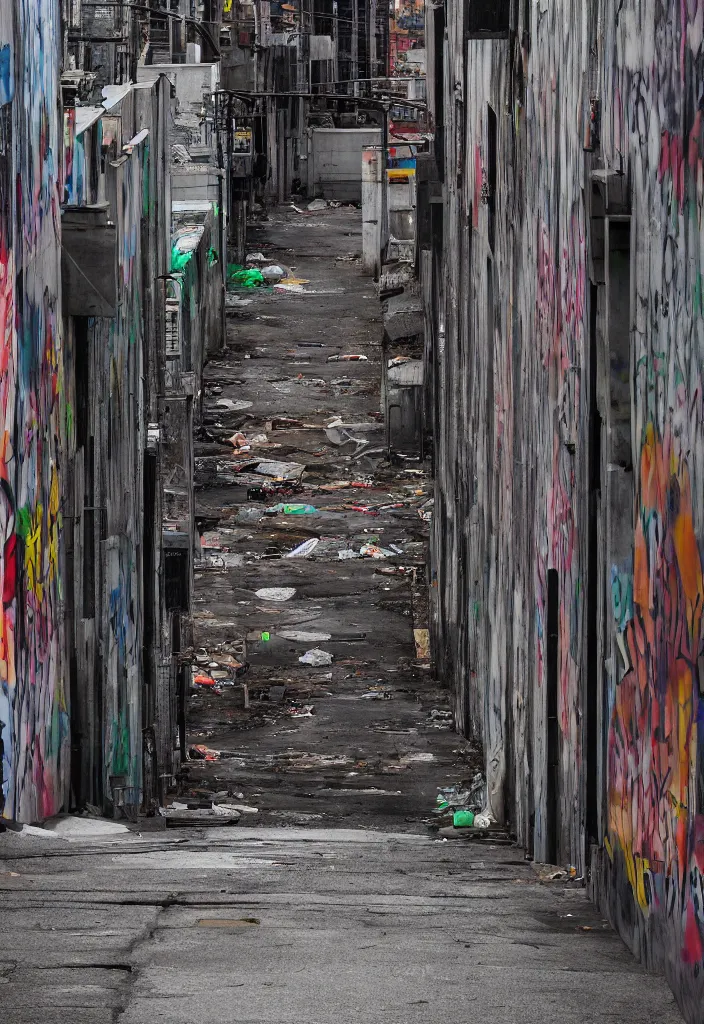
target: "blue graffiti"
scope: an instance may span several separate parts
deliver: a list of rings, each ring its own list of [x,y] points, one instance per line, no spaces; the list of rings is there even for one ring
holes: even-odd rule
[[[10,44],[6,44],[0,47],[0,106],[6,105],[12,101],[15,93],[14,72],[12,56],[12,50]]]

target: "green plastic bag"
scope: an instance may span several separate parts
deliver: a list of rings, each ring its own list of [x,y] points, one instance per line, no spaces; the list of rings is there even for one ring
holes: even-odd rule
[[[229,264],[227,270],[227,276],[228,284],[248,288],[258,287],[264,284],[264,278],[260,271],[256,269],[246,269],[236,264]]]
[[[472,811],[464,810],[459,810],[454,813],[453,822],[454,828],[471,828],[474,824],[474,814]]]

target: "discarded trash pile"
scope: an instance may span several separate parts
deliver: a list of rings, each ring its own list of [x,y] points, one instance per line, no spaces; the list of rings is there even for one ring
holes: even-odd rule
[[[165,819],[167,827],[207,826],[219,827],[237,824],[243,816],[255,816],[259,814],[259,809],[236,801],[243,800],[243,794],[225,791],[205,798],[197,797],[189,797],[184,800],[174,800],[168,806],[159,808],[159,815]]]
[[[461,782],[452,786],[439,788],[435,807],[432,812],[433,817],[429,822],[429,828],[443,838],[491,838],[493,842],[498,839],[509,841],[505,829],[499,829],[487,803],[486,782],[482,773],[478,772],[471,780]]]

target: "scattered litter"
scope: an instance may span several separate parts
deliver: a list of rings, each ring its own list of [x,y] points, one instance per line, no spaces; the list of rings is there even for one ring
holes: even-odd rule
[[[189,759],[194,760],[214,761],[220,759],[220,751],[214,750],[202,744],[189,746],[188,755]]]
[[[301,464],[272,461],[260,461],[254,470],[258,474],[280,479],[293,479],[300,477],[305,467]]]
[[[318,212],[324,210],[328,208],[328,202],[324,199],[319,198],[315,199],[308,204],[307,209],[310,212]]]
[[[418,510],[418,517],[425,522],[429,523],[432,522],[434,501],[432,499]]]
[[[266,262],[266,258],[263,253],[259,252],[258,253],[254,253],[246,255],[246,261],[249,265],[249,263],[262,263]]]
[[[363,557],[370,557],[376,559],[383,559],[393,552],[388,552],[376,545],[372,544],[365,544],[360,549],[360,555]]]
[[[233,286],[238,286],[246,288],[253,288],[258,287],[264,284],[264,278],[261,272],[256,269],[247,269],[235,264],[230,264],[227,268],[227,284]]]
[[[251,401],[239,400],[234,400],[227,398],[222,398],[217,400],[216,405],[219,407],[231,412],[236,412],[245,410],[251,408],[253,404]]]
[[[398,356],[389,360],[387,366],[391,368],[402,365],[412,360],[410,356]]]
[[[262,268],[261,273],[264,279],[267,284],[278,284],[285,276],[285,272],[283,268],[278,265],[271,265]]]
[[[258,598],[269,601],[278,602],[284,602],[290,600],[296,593],[296,588],[263,588],[255,592]]]
[[[218,686],[217,685],[216,681],[212,676],[201,673],[199,673],[193,677],[193,685],[211,688]]]
[[[241,451],[250,451],[250,445],[247,441],[246,436],[241,432],[237,432],[228,439],[229,443],[233,445],[233,447]]]
[[[235,814],[255,814],[259,813],[258,808],[247,806],[249,805],[237,804],[213,803],[212,810],[216,815],[223,816],[232,816]]]
[[[359,558],[360,554],[356,551],[351,549],[346,549],[338,551],[338,558],[341,560],[349,560]]]
[[[282,429],[299,428],[305,426],[301,420],[285,417],[279,417],[274,419],[267,425],[267,429],[273,430]]]
[[[278,293],[303,293],[304,289],[302,285],[297,283],[295,284],[290,284],[286,282],[281,282],[274,285],[274,291]]]
[[[342,355],[332,355],[327,358],[327,362],[352,361],[368,361],[368,356],[361,354],[346,354]]]
[[[316,648],[308,651],[298,659],[300,663],[315,667],[319,667],[331,665],[333,661],[333,655],[320,649]]]
[[[281,503],[267,509],[267,512],[281,512],[286,515],[296,515],[313,514],[318,511],[314,506],[306,504],[301,504],[297,503],[291,504],[285,504]]]
[[[444,729],[448,730],[453,728],[454,720],[453,712],[436,709],[432,709],[428,717],[429,721],[428,723],[431,728]]]
[[[266,502],[269,492],[262,486],[254,486],[247,489],[247,501]]]
[[[439,789],[435,808],[432,815],[444,817],[460,810],[465,811],[473,811],[477,818],[484,805],[486,797],[485,778],[481,772],[477,772],[470,784],[445,787]],[[474,827],[484,827],[475,823]]]
[[[313,705],[303,705],[305,706],[293,707],[286,709],[290,718],[298,718],[313,717],[315,713],[315,709]]]
[[[426,661],[430,660],[430,635],[428,629],[414,629],[414,636],[416,651],[416,659],[419,661]]]
[[[488,829],[495,823],[495,820],[491,814],[485,811],[484,813],[478,814],[474,817],[474,828],[483,830]]]
[[[319,538],[312,538],[299,545],[291,551],[287,553],[284,557],[289,558],[306,557],[312,553],[319,543]]]
[[[319,632],[310,632],[294,630],[281,630],[276,633],[281,638],[293,641],[312,643],[315,642],[323,642],[331,639],[331,634]]]
[[[383,428],[378,422],[345,423],[338,417],[328,423],[325,429],[326,436],[329,441],[337,446],[341,446],[353,442],[360,446],[364,446],[370,443],[369,438],[361,437],[355,435],[370,433],[380,434]],[[357,484],[347,483],[346,486],[361,486]]]
[[[160,816],[166,819],[167,827],[201,826],[208,825],[214,826],[233,825],[239,822],[241,813],[233,807],[212,804],[208,807],[190,807],[186,804],[174,801],[171,805],[159,809]]]

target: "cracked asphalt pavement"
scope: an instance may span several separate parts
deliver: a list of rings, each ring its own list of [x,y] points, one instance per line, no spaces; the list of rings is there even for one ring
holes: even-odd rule
[[[2,1017],[11,1024],[113,1024],[203,1024],[336,1024],[364,1020],[374,1024],[435,1024],[438,1020],[500,1024],[600,1024],[604,1021],[673,1024],[681,1019],[665,982],[642,969],[574,883],[543,881],[516,849],[369,830],[243,827],[126,834],[102,842],[45,840],[8,833],[0,837],[0,915],[3,943],[0,965]]]

